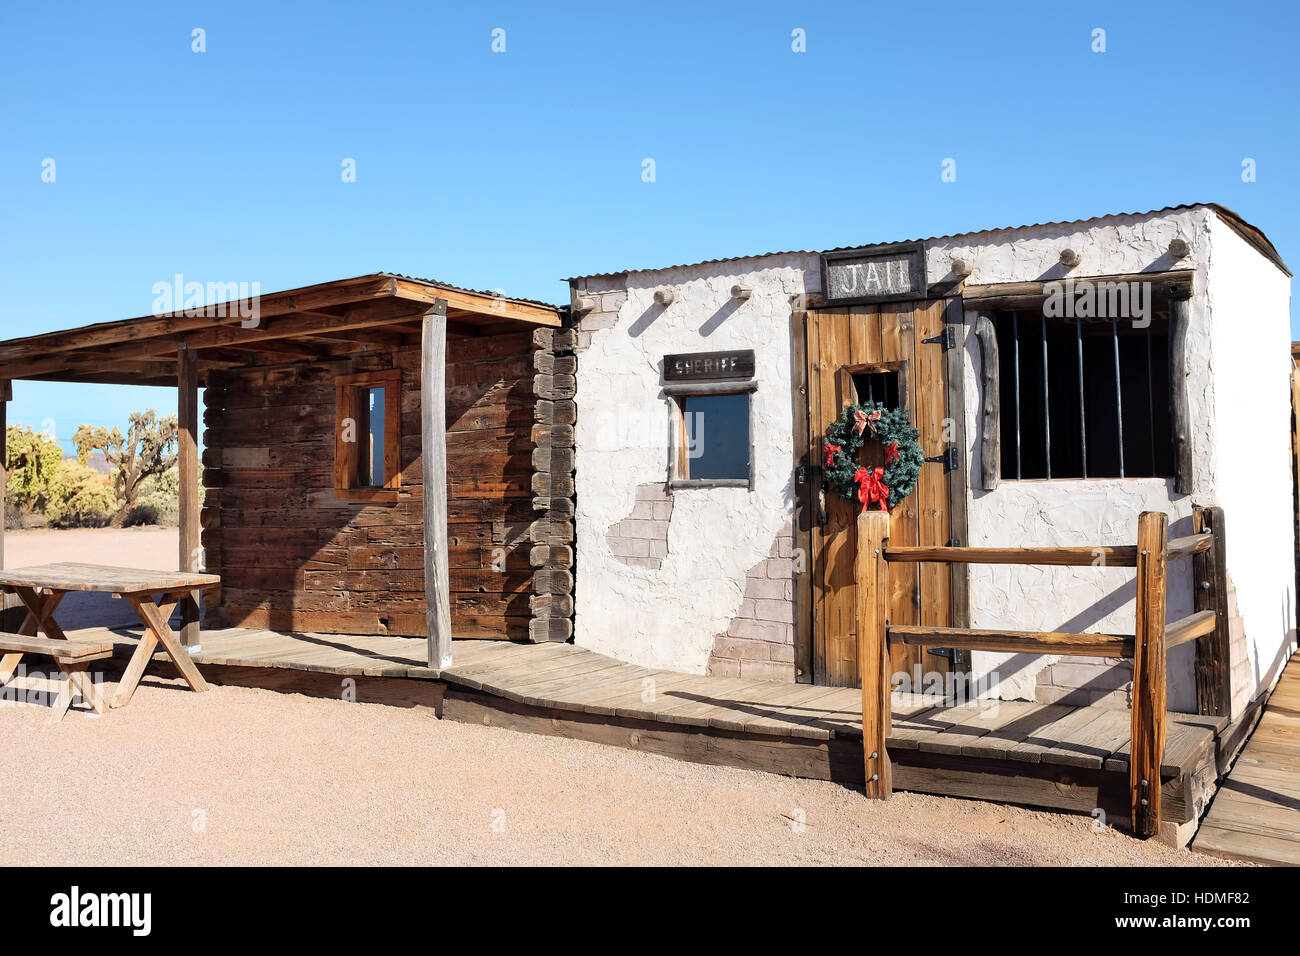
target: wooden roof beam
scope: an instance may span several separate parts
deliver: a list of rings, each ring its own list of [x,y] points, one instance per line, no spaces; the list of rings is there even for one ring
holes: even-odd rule
[[[212,315],[186,316],[183,312],[96,324],[75,330],[46,333],[14,340],[0,347],[0,362],[7,362],[20,357],[75,350],[168,336],[216,327],[239,327],[238,303],[225,303],[226,316]],[[258,301],[259,320],[328,307],[394,297],[398,288],[395,278],[379,276],[261,296]],[[418,307],[409,310],[418,313]]]
[[[402,319],[419,320],[424,312],[420,305],[397,299],[374,304],[348,308],[342,315],[325,318],[314,316],[291,315],[250,328],[235,326],[224,326],[191,333],[183,339],[188,347],[198,349],[216,348],[232,344],[301,337],[387,325]]]
[[[487,296],[430,286],[409,280],[398,279],[398,295],[429,304],[434,304],[439,298],[446,301],[448,318],[453,318],[456,311],[461,310],[489,318],[513,319],[537,325],[559,328],[560,320],[555,308],[516,301],[502,297]]]

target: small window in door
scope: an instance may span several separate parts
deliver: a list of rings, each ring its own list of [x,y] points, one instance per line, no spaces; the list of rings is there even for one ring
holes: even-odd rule
[[[883,404],[886,408],[893,409],[900,407],[899,371],[884,370],[884,371],[871,370],[851,374],[858,403],[875,402]]]
[[[340,497],[357,500],[394,500],[401,486],[400,456],[400,373],[397,369],[343,376],[336,379],[335,491]]]

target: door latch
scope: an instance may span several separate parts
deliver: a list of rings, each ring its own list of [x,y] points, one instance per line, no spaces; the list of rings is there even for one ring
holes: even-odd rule
[[[801,486],[805,485],[820,475],[821,467],[810,465],[803,461],[795,468],[795,479],[796,485]]]
[[[959,450],[954,446],[950,446],[941,455],[923,458],[924,462],[943,463],[945,473],[958,469],[958,458]]]

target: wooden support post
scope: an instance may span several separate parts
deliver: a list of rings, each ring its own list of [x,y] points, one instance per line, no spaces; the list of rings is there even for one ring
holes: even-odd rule
[[[1174,459],[1174,489],[1176,494],[1189,495],[1194,493],[1193,457],[1193,443],[1188,381],[1189,366],[1188,343],[1190,286],[1182,286],[1171,289],[1169,323],[1169,397]]]
[[[12,397],[12,385],[10,380],[0,380],[0,569],[4,569],[4,537],[5,527],[4,490],[7,486],[7,405]]]
[[[891,718],[890,657],[887,637],[889,594],[887,563],[884,558],[885,543],[889,533],[889,513],[882,511],[866,511],[859,515],[857,521],[857,551],[855,562],[856,605],[855,612],[859,666],[861,678],[866,795],[870,798],[886,799],[892,794],[892,775],[886,744],[890,732]]]
[[[177,355],[179,505],[179,570],[186,573],[202,571],[200,528],[198,456],[197,446],[198,414],[197,352],[180,345]],[[181,610],[181,643],[188,648],[199,646],[199,608],[200,592],[194,591],[178,602]]]
[[[981,359],[981,399],[980,422],[981,454],[978,468],[979,480],[978,487],[982,490],[991,491],[996,489],[1000,473],[1001,451],[1000,420],[1000,365],[995,326],[989,313],[980,313],[973,330],[980,347]]]
[[[5,525],[4,496],[3,491],[7,484],[7,403],[12,400],[12,383],[8,380],[0,379],[0,569],[5,568]],[[12,632],[17,630],[24,620],[25,610],[16,595],[6,591],[0,595],[0,631]]]
[[[424,567],[429,667],[444,668],[452,664],[452,633],[451,628],[448,541],[445,375],[446,351],[446,300],[439,299],[431,310],[424,315],[422,324],[421,399],[421,435],[423,490]]]
[[[1215,630],[1196,641],[1195,673],[1198,714],[1231,717],[1231,658],[1227,592],[1226,549],[1223,509],[1217,506],[1193,508],[1193,528],[1195,533],[1209,532],[1214,540],[1210,549],[1193,555],[1194,606],[1197,611],[1211,610],[1215,616]]]
[[[1137,594],[1131,729],[1130,786],[1133,832],[1141,837],[1158,834],[1161,820],[1161,769],[1165,740],[1166,708],[1166,664],[1165,632],[1166,616],[1167,516],[1160,512],[1142,512],[1138,522]]]

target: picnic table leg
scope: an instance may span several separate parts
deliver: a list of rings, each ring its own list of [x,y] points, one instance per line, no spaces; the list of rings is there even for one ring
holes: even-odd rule
[[[51,723],[61,721],[69,708],[79,686],[73,675],[75,673],[84,672],[88,665],[86,663],[56,662],[67,680],[62,683],[58,697],[53,701],[50,718]]]
[[[44,629],[51,638],[66,639],[66,635],[53,619],[52,614],[64,596],[64,592],[56,591],[41,595],[31,588],[13,588],[14,592],[27,609],[27,614],[17,633],[23,636],[34,636],[38,629]],[[0,658],[0,687],[7,685],[13,678],[24,655],[20,653],[9,653]]]
[[[66,639],[66,635],[53,619],[52,614],[66,594],[62,591],[51,591],[42,596],[34,588],[24,587],[15,587],[14,592],[29,611],[17,633],[24,636],[34,636],[38,629],[45,630],[47,636],[56,639]]]
[[[147,596],[128,595],[128,598],[151,633],[157,638],[192,690],[199,692],[206,691],[208,686],[189,654],[181,644],[178,636],[170,627],[162,608]],[[175,603],[167,605],[169,611]]]
[[[23,653],[7,653],[0,660],[0,687],[6,686],[14,676],[23,657]]]
[[[157,645],[158,641],[152,630],[146,628],[123,674],[111,703],[111,708],[119,708],[129,703]]]
[[[102,694],[88,671],[88,664],[79,665],[63,662],[56,662],[67,678],[70,685],[74,687],[76,691],[97,714],[104,714],[107,709]]]

